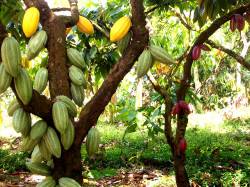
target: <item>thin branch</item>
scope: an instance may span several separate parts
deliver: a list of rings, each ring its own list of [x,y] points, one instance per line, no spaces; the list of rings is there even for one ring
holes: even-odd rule
[[[104,29],[95,22],[93,20],[92,23],[96,29],[100,31],[100,32],[104,34],[104,36],[108,38],[109,40],[110,35],[109,37],[109,32]]]
[[[184,19],[181,15],[181,14],[177,12],[174,10],[172,10],[175,16],[179,18],[180,21],[186,29],[194,31],[197,31],[191,27]]]
[[[222,51],[226,53],[233,58],[239,63],[243,66],[249,70],[250,70],[250,63],[247,62],[247,60],[246,62],[244,58],[233,51],[229,49],[224,47],[221,45],[217,44],[214,42],[210,40],[207,40],[206,43],[210,45],[213,48],[215,48]]]
[[[52,8],[50,9],[54,12],[67,11],[71,11],[71,9],[70,8],[62,7],[60,8]]]

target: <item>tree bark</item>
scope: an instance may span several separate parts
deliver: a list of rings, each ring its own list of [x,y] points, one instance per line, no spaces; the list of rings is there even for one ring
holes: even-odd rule
[[[185,161],[183,158],[179,156],[175,156],[174,159],[174,163],[175,173],[176,183],[178,187],[190,187],[190,185],[187,173],[185,167]]]

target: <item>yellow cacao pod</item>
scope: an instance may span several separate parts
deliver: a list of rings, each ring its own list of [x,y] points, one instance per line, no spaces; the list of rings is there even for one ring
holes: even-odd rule
[[[82,16],[79,16],[79,20],[77,24],[77,26],[80,32],[82,32],[88,34],[93,34],[94,32],[94,28],[91,22],[86,18]]]
[[[66,35],[68,35],[72,28],[70,27],[71,28],[66,28],[66,32],[65,30]]]
[[[120,40],[125,36],[126,36],[132,25],[132,23],[129,17],[127,16],[125,16],[121,18],[116,21],[112,27],[110,33],[110,38],[111,42],[115,42]]]
[[[36,31],[38,27],[40,17],[40,13],[38,9],[35,7],[31,7],[26,10],[23,18],[22,27],[24,33],[27,38],[31,37]]]

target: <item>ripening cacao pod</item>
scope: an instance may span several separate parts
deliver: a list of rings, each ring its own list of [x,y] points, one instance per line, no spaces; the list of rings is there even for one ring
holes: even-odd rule
[[[68,126],[64,134],[61,135],[61,142],[65,150],[68,150],[71,146],[74,140],[75,136],[75,129],[70,119],[68,120],[69,122]]]
[[[46,160],[50,160],[51,158],[51,154],[46,144],[45,143],[44,139],[45,138],[41,139],[40,143],[38,144],[40,152],[41,152],[42,157]]]
[[[230,29],[233,33],[236,29],[237,27],[235,16],[233,15],[230,20]]]
[[[176,61],[172,59],[172,58],[166,51],[166,50],[161,47],[152,45],[149,48],[151,53],[154,58],[155,59],[167,65],[177,64],[176,63]]]
[[[201,49],[199,45],[198,45],[194,46],[194,48],[192,50],[192,59],[195,60],[199,59],[199,58],[201,54]]]
[[[61,147],[59,139],[56,132],[52,127],[48,127],[47,130],[47,131],[43,137],[44,140],[47,147],[51,154],[58,158],[62,157],[61,156]]]
[[[31,118],[30,114],[26,112],[21,108],[18,109],[14,112],[12,121],[13,127],[16,132],[20,132],[21,133],[25,136],[27,136],[29,134],[31,126]]]
[[[28,45],[27,58],[29,60],[31,60],[36,57],[45,46],[47,41],[47,34],[44,30],[40,30],[42,31],[38,31],[35,35],[33,35],[29,41]]]
[[[19,49],[19,44],[15,38],[13,37],[7,37],[3,40],[1,48],[1,55],[2,59],[5,69],[12,77],[16,77],[19,75],[21,67],[21,60],[22,62],[20,47]]]
[[[17,100],[15,99],[13,99],[9,105],[7,111],[7,112],[9,116],[13,116],[14,112],[19,108],[21,107]]]
[[[187,148],[187,143],[185,139],[186,138],[181,138],[179,142],[179,149],[181,153],[185,153],[185,152]]]
[[[121,54],[123,54],[129,43],[131,39],[131,32],[128,32],[126,36],[119,41],[118,42],[118,49]]]
[[[84,33],[89,34],[89,35],[94,33],[94,28],[91,22],[86,18],[82,16],[79,16],[79,21],[78,19],[77,27],[79,31]]]
[[[34,148],[33,152],[32,150],[31,158],[31,162],[35,163],[33,162],[35,162],[39,163],[43,161],[43,158],[41,153],[39,149],[39,147],[37,144]]]
[[[77,50],[73,48],[69,48],[68,50],[67,48],[67,56],[71,64],[76,66],[81,69],[85,67],[85,62],[84,58],[81,53]]]
[[[34,140],[32,139],[28,136],[26,137],[22,140],[21,149],[23,151],[32,151],[39,141],[38,140]]]
[[[39,10],[35,7],[32,7],[28,8],[25,12],[22,23],[22,28],[24,33],[27,38],[31,37],[36,31],[38,27],[39,24],[40,14]]]
[[[73,100],[76,104],[77,105],[80,107],[83,105],[84,98],[85,96],[84,94],[84,90],[83,86],[78,86],[72,83],[71,84],[71,88],[70,86],[72,98]]]
[[[30,134],[30,138],[34,140],[37,139],[39,139],[37,140],[41,139],[46,132],[47,128],[47,124],[44,120],[40,120],[36,122],[31,128]]]
[[[59,179],[59,183],[60,187],[81,187],[81,185],[73,179],[71,178],[65,177],[63,177]]]
[[[207,51],[211,51],[211,49],[205,44],[201,44],[200,47],[202,50]]]
[[[84,82],[87,82],[84,79],[84,75],[82,71],[77,67],[73,65],[71,65],[69,69],[69,76],[71,81],[76,85],[80,86],[84,84]]]
[[[235,16],[236,26],[239,31],[242,31],[244,29],[245,25],[245,19],[242,15],[238,14],[233,15]]]
[[[67,97],[63,95],[59,95],[61,96],[57,96],[56,99],[58,101],[60,101],[64,103],[68,110],[69,115],[73,117],[75,117],[77,114],[77,110],[76,106],[73,102],[72,100]]]
[[[62,134],[64,133],[67,128],[68,124],[68,120],[69,116],[68,115],[68,111],[66,106],[63,102],[59,101],[58,101],[54,103],[52,109],[52,115],[54,124],[57,130]]]
[[[94,158],[95,154],[98,152],[100,141],[100,134],[97,128],[96,127],[92,127],[89,131],[87,136],[86,143],[86,147],[87,153],[90,158],[90,159]]]
[[[112,27],[110,31],[110,38],[111,42],[115,42],[120,40],[125,36],[126,36],[130,29],[132,25],[132,23],[129,17],[127,16],[123,16],[123,17],[117,20]]]
[[[36,187],[56,187],[56,181],[50,176],[47,177],[41,182],[36,185]]]
[[[24,105],[27,105],[30,101],[32,97],[32,82],[29,76],[27,71],[26,70],[22,68],[18,77],[14,78],[14,82],[16,91],[18,96]]]
[[[45,89],[47,85],[48,79],[48,70],[46,68],[42,67],[37,71],[37,72],[35,76],[34,84],[33,86],[34,90],[35,90],[41,94]]]
[[[27,167],[32,173],[40,175],[47,176],[51,175],[51,173],[50,166],[49,168],[46,164],[40,163],[26,162],[26,165]]]
[[[0,65],[0,94],[6,91],[7,89],[10,85],[12,80],[12,76],[8,73],[7,73],[3,64],[2,62]]]
[[[137,77],[139,78],[147,74],[148,70],[151,68],[152,64],[153,60],[152,62],[152,57],[150,51],[147,49],[145,49],[139,57],[138,59],[137,68]]]

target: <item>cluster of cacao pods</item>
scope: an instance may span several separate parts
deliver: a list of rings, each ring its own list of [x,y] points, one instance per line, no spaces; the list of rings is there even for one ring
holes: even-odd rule
[[[195,45],[192,50],[192,59],[194,60],[198,60],[200,58],[201,54],[201,50],[207,51],[211,51],[211,49],[205,44],[201,44],[199,45]]]
[[[191,110],[189,104],[188,105],[185,101],[181,100],[179,101],[173,106],[172,110],[171,114],[172,112],[172,115],[176,115],[179,114],[183,115],[183,114],[187,115],[191,113]]]
[[[143,53],[139,56],[137,66],[137,77],[139,78],[145,75],[146,75],[149,70],[154,64],[157,61],[166,65],[169,66],[176,64],[176,61],[172,59],[170,55],[166,52],[166,50],[158,46],[150,45],[152,46],[150,46],[142,52]]]
[[[245,25],[245,19],[242,15],[238,14],[235,14],[231,17],[230,22],[230,29],[233,33],[237,28],[240,32],[241,31],[244,29]]]

